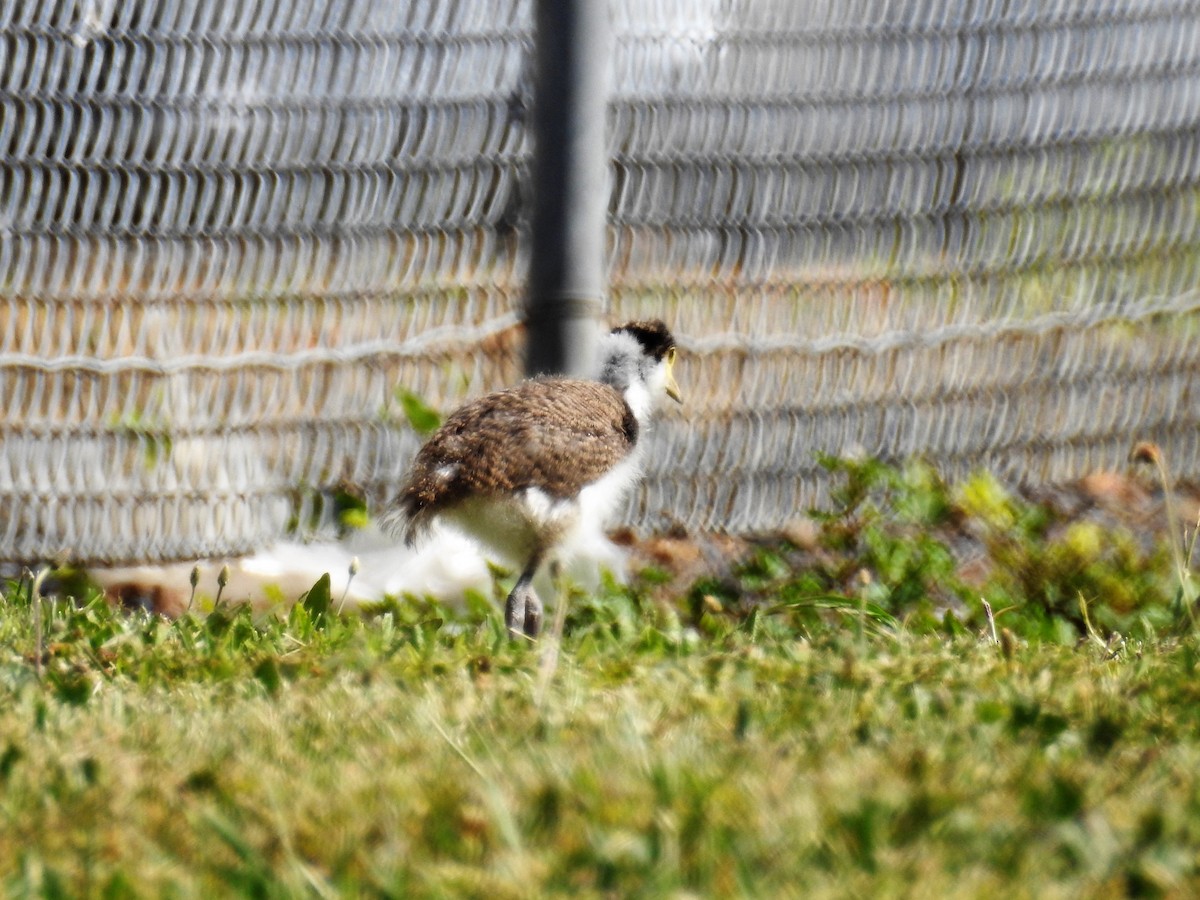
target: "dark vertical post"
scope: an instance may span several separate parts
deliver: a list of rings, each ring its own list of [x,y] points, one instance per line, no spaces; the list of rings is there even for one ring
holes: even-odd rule
[[[525,368],[529,374],[556,373],[587,375],[594,366],[596,324],[604,302],[606,212],[609,194],[605,130],[609,83],[609,29],[607,0],[536,0],[535,25],[536,57],[533,121],[531,260],[526,311],[528,342]]]

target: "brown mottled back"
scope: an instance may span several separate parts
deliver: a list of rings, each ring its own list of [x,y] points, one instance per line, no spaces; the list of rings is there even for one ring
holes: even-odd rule
[[[411,542],[430,516],[470,495],[490,496],[536,487],[557,498],[570,497],[595,481],[629,454],[637,439],[637,421],[621,395],[611,386],[596,382],[541,377],[473,401],[453,412],[419,452],[399,503],[407,519],[406,538]]]

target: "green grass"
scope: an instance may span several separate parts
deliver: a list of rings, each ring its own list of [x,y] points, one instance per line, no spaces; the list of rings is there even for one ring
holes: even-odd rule
[[[27,609],[14,600],[5,623],[0,711],[0,881],[7,895],[196,896],[232,892],[242,895],[528,896],[533,894],[870,896],[1109,895],[1195,889],[1200,841],[1200,646],[1193,637],[1118,646],[1030,644],[1003,649],[979,638],[831,629],[806,637],[772,615],[759,615],[701,638],[663,612],[627,631],[616,617],[571,632],[550,685],[538,696],[540,650],[503,641],[495,627],[389,614],[313,625],[304,613],[255,623],[246,612],[169,622],[114,613],[97,600],[80,609],[59,605],[47,616],[46,657],[39,681]]]
[[[548,673],[546,647],[509,642],[484,597],[458,612],[427,602],[399,602],[365,617],[337,617],[320,586],[284,618],[226,609],[173,622],[112,611],[101,599],[32,603],[28,583],[7,586],[0,624],[0,893],[6,896],[488,896],[1098,897],[1191,895],[1200,890],[1200,640],[1174,603],[1169,553],[1132,550],[1118,532],[1083,541],[1050,514],[979,481],[949,489],[922,469],[854,465],[837,509],[823,520],[814,547],[764,546],[726,575],[691,586],[664,586],[664,573],[573,601],[556,669]],[[1006,564],[970,587],[947,554],[964,528]],[[995,641],[979,598],[1001,611]],[[1133,588],[1106,605],[1107,581]],[[982,527],[991,516],[1007,537]]]

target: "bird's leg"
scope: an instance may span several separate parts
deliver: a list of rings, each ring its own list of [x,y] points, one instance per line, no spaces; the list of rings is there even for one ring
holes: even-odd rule
[[[543,603],[531,585],[529,597],[526,604],[524,623],[524,632],[527,637],[534,638],[538,637],[541,631],[543,618]]]
[[[542,617],[542,603],[533,586],[533,579],[540,563],[540,554],[535,556],[528,564],[508,596],[505,607],[505,620],[508,631],[514,636],[522,634],[532,638],[537,636],[541,629]]]

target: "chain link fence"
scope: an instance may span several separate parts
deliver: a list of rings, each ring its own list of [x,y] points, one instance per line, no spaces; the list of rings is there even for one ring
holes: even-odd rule
[[[817,451],[926,456],[952,475],[987,466],[1012,479],[1043,483],[1122,464],[1133,440],[1157,440],[1179,473],[1200,475],[1200,348],[1200,5],[1176,0],[896,0],[613,0],[615,90],[610,113],[610,318],[664,317],[679,335],[686,406],[663,421],[625,517],[638,526],[769,531],[827,499]],[[406,421],[402,391],[442,409],[520,378],[532,7],[527,0],[396,3],[391,0],[0,0],[0,559],[29,561],[68,551],[85,562],[167,559],[246,552],[286,533],[329,534],[351,494],[375,508],[391,499],[419,440]]]

